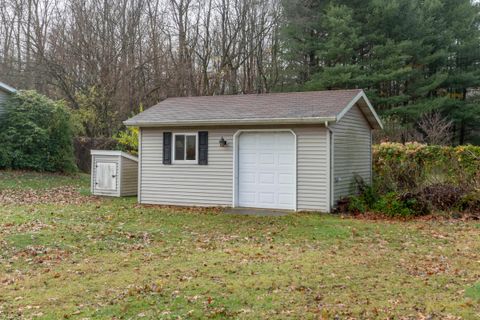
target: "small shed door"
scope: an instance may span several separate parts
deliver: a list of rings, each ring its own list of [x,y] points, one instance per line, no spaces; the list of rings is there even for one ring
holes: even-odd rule
[[[96,166],[95,185],[96,189],[101,190],[117,190],[117,163],[105,162],[97,162]]]

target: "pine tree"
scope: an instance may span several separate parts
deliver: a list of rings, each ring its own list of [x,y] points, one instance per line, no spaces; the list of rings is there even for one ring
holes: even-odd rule
[[[479,6],[467,0],[364,0],[339,0],[321,1],[288,0],[284,2],[286,21],[285,33],[286,59],[294,73],[292,80],[302,89],[311,90],[345,88],[364,88],[380,112],[388,114],[395,113],[406,122],[414,123],[424,113],[436,110],[455,122],[459,144],[465,142],[471,129],[480,125],[478,111],[479,107],[475,99],[466,99],[467,88],[480,87],[480,53]]]

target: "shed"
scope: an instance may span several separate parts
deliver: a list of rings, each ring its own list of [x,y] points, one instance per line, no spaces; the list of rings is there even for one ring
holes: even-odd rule
[[[128,126],[139,126],[139,178],[138,199],[140,203],[170,205],[244,207],[330,212],[339,199],[355,192],[355,177],[359,176],[367,183],[371,183],[372,171],[372,130],[383,127],[380,120],[363,89],[324,91],[169,98],[124,122]]]
[[[3,111],[4,113],[4,109],[3,105],[10,95],[15,93],[17,91],[14,88],[2,82],[0,82],[0,116],[1,118]]]
[[[137,195],[138,169],[138,158],[121,151],[95,150],[91,150],[92,160],[91,185],[91,191],[93,195],[116,196],[130,196]]]

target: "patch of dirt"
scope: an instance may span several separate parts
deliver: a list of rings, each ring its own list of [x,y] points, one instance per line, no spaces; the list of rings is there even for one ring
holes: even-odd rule
[[[14,190],[10,189],[0,190],[0,205],[5,204],[44,204],[48,203],[61,204],[81,204],[94,201],[99,201],[100,197],[81,195],[76,187],[70,186],[62,187],[41,190],[35,190],[31,189],[27,190]]]

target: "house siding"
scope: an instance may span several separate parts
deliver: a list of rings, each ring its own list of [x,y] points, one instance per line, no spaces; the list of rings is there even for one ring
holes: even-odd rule
[[[174,205],[217,206],[231,206],[233,201],[233,177],[234,153],[233,136],[240,129],[276,129],[263,127],[218,127],[214,128],[171,128],[163,130],[162,128],[141,128],[140,163],[140,170],[141,174],[139,187],[140,193],[139,202],[144,203]],[[293,129],[297,138],[297,210],[311,210],[328,211],[328,168],[326,147],[327,143],[326,128],[318,127],[279,127],[278,129]],[[181,133],[203,131],[208,131],[208,165],[182,164],[162,165],[162,147],[164,131]],[[220,147],[218,142],[222,136],[227,142],[227,147]]]
[[[0,118],[1,118],[3,113],[5,112],[4,108],[4,104],[8,98],[9,97],[9,93],[3,92],[5,91],[0,90]]]
[[[362,113],[359,107],[355,105],[348,111],[340,121],[331,127],[333,134],[333,174],[334,204],[343,197],[350,195],[355,192],[355,176],[358,175],[367,183],[371,183],[371,165],[372,161],[371,142],[371,128],[365,117]]]
[[[138,182],[138,169],[137,171],[138,163],[135,161],[121,156],[121,173],[120,177],[121,181],[120,185],[121,189],[120,192],[121,196],[132,196],[137,194]]]

